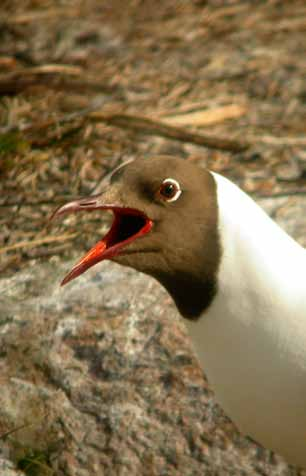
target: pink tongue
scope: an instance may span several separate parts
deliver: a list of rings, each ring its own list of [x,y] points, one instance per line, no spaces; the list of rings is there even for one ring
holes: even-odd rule
[[[101,260],[101,257],[107,246],[105,241],[101,240],[78,262],[66,276],[61,283],[61,287],[66,284],[73,279],[74,279],[83,273],[89,268]]]

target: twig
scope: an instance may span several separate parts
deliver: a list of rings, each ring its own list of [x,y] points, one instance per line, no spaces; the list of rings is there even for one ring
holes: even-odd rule
[[[92,112],[89,117],[92,121],[99,122],[104,122],[122,128],[127,128],[141,132],[145,134],[162,136],[184,142],[189,142],[210,148],[236,152],[240,152],[245,150],[250,146],[247,142],[218,137],[209,136],[199,133],[188,131],[182,128],[171,126],[160,121],[153,120],[146,117],[138,116],[124,113],[106,114],[102,112]]]
[[[60,126],[78,120],[78,124],[72,127],[76,130],[82,126],[86,119],[96,122],[103,122],[118,127],[135,130],[145,134],[161,136],[180,141],[192,143],[210,148],[234,152],[241,152],[256,144],[261,143],[277,146],[283,146],[306,145],[306,137],[276,137],[267,135],[263,136],[252,136],[249,141],[230,139],[222,137],[209,136],[202,133],[189,131],[183,128],[172,126],[161,121],[154,120],[143,116],[134,115],[126,113],[105,113],[98,110],[96,106],[92,106],[56,119],[52,118],[39,124],[35,123],[22,128],[21,133],[37,133],[43,131],[49,127]],[[0,128],[0,134],[6,134],[13,131],[18,133],[18,127],[14,126]],[[57,131],[57,139],[71,131],[67,129],[63,131]],[[29,139],[33,144],[38,143],[40,144],[39,139]],[[47,145],[45,139],[43,145]],[[50,140],[55,139],[52,135]]]
[[[70,243],[66,243],[55,247],[53,247],[50,249],[47,248],[39,250],[35,250],[34,252],[28,251],[30,252],[24,252],[22,253],[17,251],[11,258],[6,260],[0,267],[0,273],[4,272],[9,268],[16,265],[20,265],[21,261],[25,262],[27,260],[40,259],[47,258],[51,256],[58,255],[63,253],[69,249],[71,245]],[[0,437],[1,440],[1,434]]]
[[[53,64],[49,65],[43,65],[39,67],[30,68],[26,68],[9,73],[0,76],[0,95],[15,95],[34,85],[44,85],[50,88],[57,89],[61,89],[80,90],[84,91],[84,88],[89,88],[101,92],[110,93],[116,90],[117,86],[110,86],[101,84],[101,82],[93,79],[85,79],[81,78],[84,72],[81,68],[68,65],[60,65]]]
[[[55,8],[53,9],[47,9],[45,10],[14,15],[5,19],[5,23],[16,25],[22,25],[30,23],[36,21],[44,21],[52,19],[52,18],[60,16],[60,17],[73,18],[78,17],[79,13],[75,8],[71,9],[59,8]]]
[[[34,74],[41,75],[51,73],[62,74],[66,74],[74,76],[79,76],[83,74],[83,69],[79,67],[70,65],[56,64],[44,64],[44,65],[32,67],[33,68],[27,68],[8,74],[15,75],[29,75]]]
[[[31,423],[27,423],[19,426],[7,431],[7,432],[0,434],[0,440],[3,440],[12,434],[13,434],[22,429],[27,428],[34,425],[34,424],[32,421]]]
[[[37,422],[28,422],[30,423],[25,423],[12,429],[7,431],[7,432],[0,434],[0,440],[3,439],[4,439],[10,435],[22,429],[30,427],[34,425],[37,425]],[[42,414],[42,419],[48,417],[49,413],[50,412],[46,412],[43,416]]]
[[[240,117],[246,113],[246,109],[243,105],[231,104],[229,105],[223,106],[212,109],[199,109],[195,111],[183,113],[178,113],[164,116],[161,117],[162,121],[168,124],[176,126],[182,126],[186,125],[193,126],[206,126],[222,122],[226,120],[233,119]]]
[[[204,16],[203,17],[203,23],[213,24],[218,20],[221,18],[223,21],[224,17],[232,16],[235,16],[239,14],[247,9],[247,4],[241,4],[237,5],[231,5],[224,7],[216,8],[212,11],[207,11],[206,15]]]
[[[56,246],[55,246],[50,249],[46,248],[42,248],[39,250],[32,250],[27,252],[23,254],[23,259],[26,255],[26,258],[31,259],[38,259],[45,258],[63,253],[69,249],[71,245],[71,243],[63,243],[63,244]]]
[[[60,126],[78,120],[77,128],[82,127],[83,123],[87,120],[94,122],[103,122],[117,127],[135,130],[144,134],[155,135],[177,140],[179,141],[192,143],[210,148],[234,152],[240,152],[244,151],[254,144],[262,143],[266,143],[270,145],[279,146],[306,145],[306,137],[276,137],[267,135],[263,136],[252,136],[249,141],[245,140],[231,139],[213,136],[187,130],[184,128],[174,126],[167,124],[161,120],[154,120],[148,117],[125,113],[108,113],[98,110],[97,106],[92,106],[56,119],[52,118],[42,123],[37,123],[24,127],[21,132],[26,133],[35,133],[43,131],[49,127]],[[12,131],[18,131],[18,127],[1,128],[0,133],[5,134]],[[61,133],[61,131],[57,131],[57,137],[60,138],[62,134],[67,133],[67,129]],[[51,140],[55,137],[51,136]]]
[[[22,248],[31,248],[44,244],[55,242],[59,242],[68,240],[72,239],[77,236],[78,233],[67,233],[59,236],[53,237],[47,237],[30,241],[24,241],[10,245],[0,248],[0,254],[6,253],[6,252]]]
[[[165,122],[150,119],[146,117],[124,113],[105,113],[100,111],[94,106],[56,119],[52,118],[42,123],[37,124],[33,124],[22,129],[22,133],[29,133],[40,132],[52,126],[58,126],[69,123],[75,120],[81,120],[85,122],[87,119],[93,122],[103,122],[117,127],[135,130],[145,134],[161,136],[180,141],[192,143],[210,148],[224,150],[234,152],[240,152],[245,150],[251,145],[244,141],[211,136],[189,131],[183,128],[176,127],[163,123]],[[18,130],[16,127],[4,128],[0,130],[0,134]],[[58,137],[60,137],[60,131],[58,131]],[[78,127],[82,126],[80,121]]]
[[[19,128],[15,125],[12,125],[0,128],[0,134],[7,134],[13,132],[21,132],[27,134],[37,132],[41,132],[50,127],[59,126],[73,122],[81,119],[85,120],[91,112],[93,112],[100,108],[99,103],[98,105],[90,106],[79,111],[73,112],[59,118],[57,117],[55,118],[53,117],[44,121],[33,123]]]
[[[16,207],[21,207],[27,206],[31,207],[47,205],[53,206],[56,205],[64,204],[64,203],[74,199],[77,197],[70,195],[72,196],[66,195],[68,196],[54,198],[49,200],[33,201],[35,202],[29,201],[25,201],[21,200],[16,202],[8,202],[0,203],[0,208],[13,207],[18,206]]]

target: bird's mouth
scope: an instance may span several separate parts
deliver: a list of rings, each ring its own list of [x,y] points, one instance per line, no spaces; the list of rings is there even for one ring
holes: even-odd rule
[[[84,210],[90,211],[95,210],[109,210],[113,212],[113,220],[110,228],[104,237],[95,244],[72,269],[65,277],[61,283],[62,286],[74,279],[99,262],[105,259],[110,259],[120,254],[124,254],[125,247],[135,240],[149,233],[153,225],[152,220],[143,212],[137,209],[115,205],[101,204],[100,196],[74,201],[66,204],[55,211],[51,218],[64,214]]]

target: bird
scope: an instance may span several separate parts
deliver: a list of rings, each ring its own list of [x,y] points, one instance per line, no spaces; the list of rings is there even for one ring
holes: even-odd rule
[[[116,168],[106,181],[104,190],[97,195],[72,201],[62,206],[54,212],[54,216],[80,211],[104,210],[113,211],[113,220],[108,232],[73,268],[62,281],[62,286],[72,280],[100,261],[108,259],[152,276],[167,290],[184,320],[200,363],[213,389],[216,399],[241,432],[267,448],[283,456],[289,463],[306,469],[306,250],[277,225],[245,192],[225,177],[175,156],[153,156],[146,158],[137,158]]]

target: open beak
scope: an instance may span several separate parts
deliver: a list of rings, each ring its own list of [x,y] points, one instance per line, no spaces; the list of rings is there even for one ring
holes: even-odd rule
[[[88,269],[97,263],[105,259],[110,259],[119,254],[123,254],[125,247],[136,239],[147,234],[151,230],[153,223],[143,212],[133,208],[106,203],[105,198],[105,194],[98,195],[73,201],[66,204],[57,209],[51,217],[51,219],[67,213],[77,212],[83,210],[91,211],[96,210],[112,210],[114,217],[111,227],[105,236],[95,245],[91,248],[88,252],[72,269],[66,276],[61,283],[62,286],[74,279],[83,273]]]

